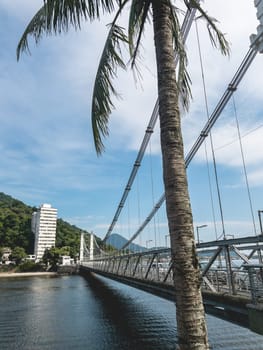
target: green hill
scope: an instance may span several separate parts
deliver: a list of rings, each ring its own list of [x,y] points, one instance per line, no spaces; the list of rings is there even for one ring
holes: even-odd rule
[[[29,206],[18,200],[13,198],[10,196],[0,192],[0,247],[9,247],[12,249],[15,247],[20,247],[24,248],[27,254],[33,254],[34,250],[34,235],[31,231],[31,219],[32,213],[38,208]],[[56,246],[58,248],[66,246],[70,247],[70,255],[74,256],[78,255],[80,243],[80,235],[81,229],[68,223],[62,219],[58,219],[57,223]],[[102,241],[96,237],[98,244]]]

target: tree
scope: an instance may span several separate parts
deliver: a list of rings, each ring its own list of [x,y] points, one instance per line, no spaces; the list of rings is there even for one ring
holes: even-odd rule
[[[32,254],[34,250],[34,236],[31,231],[31,219],[33,208],[25,205],[24,203],[17,200],[5,194],[0,192],[0,242],[1,246],[7,246],[13,249],[18,246],[24,248],[27,254]]]
[[[189,79],[185,68],[186,62],[186,57],[182,41],[178,17],[179,8],[175,6],[178,2],[173,0],[44,0],[44,5],[36,14],[27,27],[18,45],[17,52],[18,60],[22,51],[28,51],[28,36],[32,35],[38,44],[43,34],[60,33],[68,30],[69,25],[80,29],[82,19],[99,19],[102,13],[114,13],[115,17],[110,25],[109,32],[100,62],[94,86],[92,102],[92,124],[96,150],[99,155],[104,150],[103,137],[108,136],[108,120],[113,106],[111,95],[118,95],[112,84],[112,80],[115,76],[117,67],[126,68],[121,52],[121,43],[128,44],[132,68],[136,69],[142,35],[148,18],[152,17],[158,77],[159,114],[163,165],[163,176],[166,199],[166,208],[170,235],[173,264],[174,281],[176,293],[176,308],[178,331],[178,346],[180,350],[202,350],[209,348],[200,285],[200,274],[195,244],[192,215],[189,196],[185,166],[180,120],[179,99],[186,108],[188,104],[189,88]],[[207,21],[210,35],[214,45],[218,44],[224,54],[228,53],[228,46],[222,34],[216,27],[213,19],[208,16],[199,5],[199,0],[184,0],[187,7],[195,7]],[[122,27],[117,24],[121,14],[125,6],[130,6],[128,30],[128,36]],[[176,75],[176,68],[174,60],[174,49],[179,55],[178,75]]]
[[[18,265],[27,257],[27,255],[25,251],[24,248],[20,247],[15,247],[12,251],[12,252],[9,258],[10,260],[14,260],[17,266]]]
[[[52,271],[56,271],[57,270],[57,266],[59,263],[59,261],[61,253],[60,249],[55,247],[51,247],[50,249],[46,249],[43,255],[42,260],[44,264],[48,267],[50,265]]]

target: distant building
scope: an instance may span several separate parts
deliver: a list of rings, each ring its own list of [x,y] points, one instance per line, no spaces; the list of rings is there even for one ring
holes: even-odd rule
[[[4,247],[2,250],[2,255],[1,259],[5,264],[8,260],[9,262],[9,256],[11,255],[12,251],[9,247]]]
[[[36,256],[34,255],[29,255],[24,259],[27,261],[33,261],[33,263],[36,259]]]
[[[37,262],[43,257],[45,250],[55,246],[56,235],[57,215],[57,209],[52,208],[50,204],[42,204],[37,211],[32,214],[31,228],[35,236],[34,254]]]
[[[70,265],[74,264],[74,259],[69,256],[64,255],[60,257],[60,264],[63,265]]]

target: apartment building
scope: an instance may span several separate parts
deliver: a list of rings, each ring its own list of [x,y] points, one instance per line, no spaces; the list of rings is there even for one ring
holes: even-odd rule
[[[32,214],[31,228],[35,236],[34,254],[36,257],[36,261],[38,261],[42,258],[44,253],[47,248],[55,247],[56,234],[57,216],[57,209],[52,208],[50,204],[42,204],[37,211]]]

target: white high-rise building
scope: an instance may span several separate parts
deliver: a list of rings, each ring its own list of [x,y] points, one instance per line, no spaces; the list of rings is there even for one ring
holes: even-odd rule
[[[57,216],[57,209],[52,208],[50,204],[42,204],[37,211],[32,214],[32,218],[31,225],[32,231],[35,235],[34,255],[35,255],[37,262],[42,258],[44,253],[47,248],[55,247],[56,234]]]

